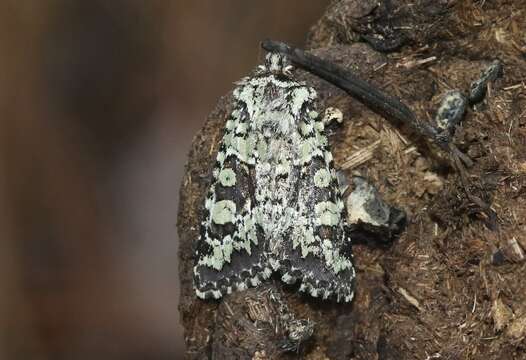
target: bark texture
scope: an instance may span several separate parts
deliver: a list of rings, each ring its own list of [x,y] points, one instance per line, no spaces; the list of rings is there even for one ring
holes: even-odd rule
[[[333,132],[331,143],[336,165],[349,164],[345,172],[366,177],[378,187],[384,198],[407,212],[409,220],[406,231],[391,245],[358,244],[353,247],[358,275],[356,297],[352,304],[324,302],[299,294],[296,287],[284,286],[278,279],[271,279],[263,286],[227,296],[220,301],[202,301],[195,297],[192,287],[193,246],[196,240],[201,208],[210,179],[211,170],[229,108],[230,95],[222,97],[193,141],[182,189],[178,223],[180,245],[181,313],[186,332],[187,359],[440,359],[526,359],[526,290],[524,252],[526,245],[526,90],[522,80],[526,77],[526,1],[520,1],[342,0],[333,2],[308,35],[307,48],[317,55],[354,70],[357,75],[407,103],[422,120],[432,119],[443,94],[450,89],[468,90],[471,83],[490,62],[498,57],[504,64],[504,76],[491,84],[485,100],[468,110],[454,142],[476,162],[469,172],[470,191],[491,204],[498,216],[496,229],[490,230],[481,211],[466,198],[459,175],[441,165],[434,149],[426,147],[402,126],[390,124],[344,93],[319,79],[298,71],[298,75],[318,91],[323,107],[335,106],[344,112],[344,124]],[[309,320],[314,326],[312,337],[301,339],[298,349],[292,349],[290,328],[284,325],[292,319]]]

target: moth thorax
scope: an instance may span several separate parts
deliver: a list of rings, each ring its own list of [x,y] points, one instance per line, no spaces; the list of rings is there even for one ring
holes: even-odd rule
[[[297,121],[289,112],[277,109],[266,109],[256,115],[254,119],[256,126],[254,127],[261,129],[265,133],[277,135],[287,136],[291,134],[298,126]]]
[[[271,53],[266,54],[265,61],[264,70],[265,70],[271,73],[278,74],[291,75],[293,68],[287,56],[279,53]]]

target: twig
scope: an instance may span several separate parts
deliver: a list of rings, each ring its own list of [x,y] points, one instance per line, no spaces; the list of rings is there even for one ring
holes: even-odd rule
[[[375,112],[391,122],[400,122],[406,124],[416,131],[420,136],[427,140],[431,140],[444,151],[449,154],[452,165],[460,175],[464,191],[469,199],[483,210],[489,219],[489,227],[494,229],[496,222],[496,215],[489,205],[473,194],[469,188],[469,183],[465,166],[469,167],[473,166],[472,160],[462,152],[451,142],[449,137],[442,136],[437,128],[430,124],[419,120],[409,107],[396,98],[388,95],[356,76],[349,70],[281,42],[270,40],[264,40],[261,45],[267,51],[277,52],[287,55],[291,62],[340,88]]]
[[[461,159],[466,166],[470,167],[474,164],[469,157],[463,153],[453,144],[439,135],[441,133],[433,126],[419,120],[411,109],[399,100],[384,93],[375,87],[360,79],[350,71],[333,63],[327,61],[307,53],[300,49],[292,47],[284,43],[271,40],[264,40],[261,45],[267,51],[279,52],[287,55],[293,63],[329,82],[345,91],[354,98],[361,102],[374,112],[384,117],[389,121],[401,122],[408,125],[417,132],[420,136],[433,141],[444,151],[450,154],[452,157]]]

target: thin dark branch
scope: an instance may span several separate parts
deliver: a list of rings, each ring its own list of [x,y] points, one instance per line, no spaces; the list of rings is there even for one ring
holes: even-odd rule
[[[264,40],[261,45],[266,51],[278,52],[287,55],[292,63],[314,74],[347,92],[351,96],[361,102],[373,111],[392,122],[403,123],[409,126],[421,136],[426,139],[430,139],[435,143],[443,150],[455,158],[459,158],[470,168],[473,164],[471,160],[468,156],[464,154],[453,144],[439,135],[439,131],[433,126],[418,119],[413,111],[406,105],[396,98],[388,95],[356,76],[350,71],[340,66],[317,57],[300,49],[292,47],[284,43],[271,40]]]
[[[462,152],[451,142],[449,137],[440,136],[440,132],[432,125],[419,120],[411,109],[399,100],[384,93],[356,76],[349,70],[281,42],[266,40],[260,45],[267,51],[277,52],[287,55],[292,63],[316,75],[347,92],[351,96],[361,102],[373,111],[392,122],[400,122],[408,125],[421,136],[427,140],[430,139],[449,155],[453,166],[460,175],[465,193],[471,201],[481,208],[489,217],[489,227],[494,229],[495,214],[491,207],[470,192],[467,177],[467,172],[463,163],[470,168],[473,164],[472,160]]]

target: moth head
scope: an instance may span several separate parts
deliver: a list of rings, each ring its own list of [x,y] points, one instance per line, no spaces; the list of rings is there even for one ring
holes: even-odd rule
[[[287,76],[291,75],[294,68],[286,55],[275,52],[270,52],[265,56],[265,60],[264,64],[259,67],[261,71],[265,72],[269,72],[275,74],[282,74]]]

